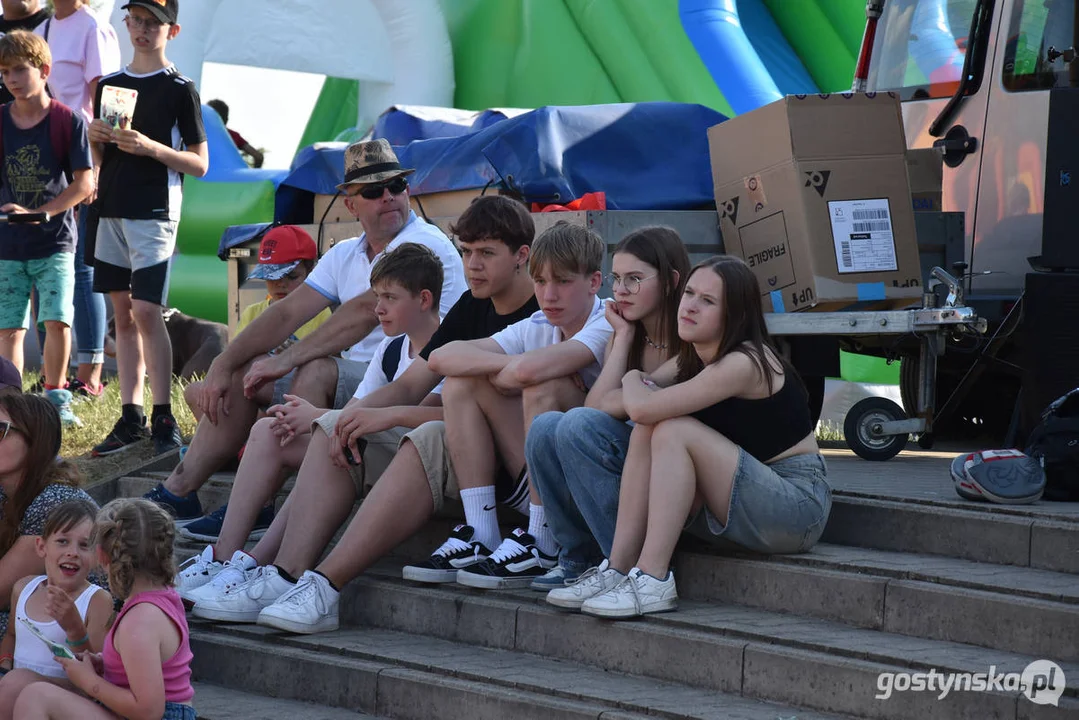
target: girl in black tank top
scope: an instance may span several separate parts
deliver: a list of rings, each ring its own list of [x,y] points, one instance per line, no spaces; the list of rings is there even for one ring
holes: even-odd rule
[[[759,552],[803,552],[813,545],[821,535],[830,507],[830,492],[816,442],[805,389],[795,371],[772,347],[762,311],[759,285],[746,263],[731,256],[716,256],[696,266],[691,272],[679,306],[678,329],[684,344],[680,353],[649,376],[633,369],[623,376],[623,405],[635,424],[621,481],[617,526],[609,560],[596,573],[580,580],[581,611],[613,619],[676,609],[677,593],[669,563],[682,528],[711,539],[720,537]]]

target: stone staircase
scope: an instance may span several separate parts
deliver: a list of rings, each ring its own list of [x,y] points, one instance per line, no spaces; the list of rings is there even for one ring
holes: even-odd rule
[[[1079,718],[1079,505],[988,506],[960,501],[949,488],[947,455],[904,453],[886,464],[867,463],[839,451],[828,451],[830,478],[836,490],[832,514],[822,543],[805,555],[777,557],[724,553],[684,540],[675,558],[681,603],[678,612],[615,623],[558,611],[532,591],[484,592],[458,586],[424,587],[400,580],[400,565],[424,555],[444,539],[452,520],[440,519],[378,567],[344,588],[340,632],[296,637],[252,625],[191,624],[196,676],[203,682],[255,696],[250,702],[306,701],[381,717],[408,718],[693,718],[798,719],[834,717],[1044,720]],[[1019,673],[1039,658],[1057,662],[1069,683],[1057,706],[1034,704],[1018,690],[910,692],[900,676],[889,699],[882,699],[881,673]],[[99,497],[140,494],[160,478],[161,467],[95,489]],[[206,486],[203,500],[210,509],[227,496],[228,478],[221,476]],[[282,706],[266,717],[301,716]]]

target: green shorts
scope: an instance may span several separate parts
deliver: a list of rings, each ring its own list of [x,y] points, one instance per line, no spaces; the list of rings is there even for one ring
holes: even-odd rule
[[[31,292],[35,286],[38,290],[40,305],[37,312],[38,322],[58,321],[70,326],[73,320],[74,272],[74,253],[58,253],[45,258],[25,261],[0,260],[0,329],[28,328]]]

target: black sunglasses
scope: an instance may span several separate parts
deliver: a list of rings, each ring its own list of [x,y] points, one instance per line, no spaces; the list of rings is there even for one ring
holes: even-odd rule
[[[360,190],[357,194],[368,200],[375,200],[380,199],[383,195],[385,190],[389,190],[390,194],[395,196],[400,194],[406,190],[408,186],[408,181],[402,177],[398,177],[386,182],[377,184],[369,185]]]
[[[15,427],[10,421],[0,421],[0,443],[8,436],[9,432],[13,431],[19,433],[23,432],[19,428]]]

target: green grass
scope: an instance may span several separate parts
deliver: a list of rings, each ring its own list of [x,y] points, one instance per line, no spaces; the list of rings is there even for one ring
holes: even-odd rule
[[[150,441],[143,442],[129,450],[102,458],[90,457],[91,448],[103,440],[121,414],[121,405],[118,380],[112,376],[103,395],[95,399],[87,399],[73,403],[72,410],[83,423],[81,427],[64,427],[61,451],[62,456],[75,462],[86,477],[88,483],[121,475],[125,471],[142,464],[153,457],[152,448]],[[174,377],[171,392],[172,409],[182,434],[186,438],[193,434],[196,424],[195,418],[184,400],[183,393],[187,383]],[[144,405],[148,418],[153,408],[148,384],[144,394]]]

